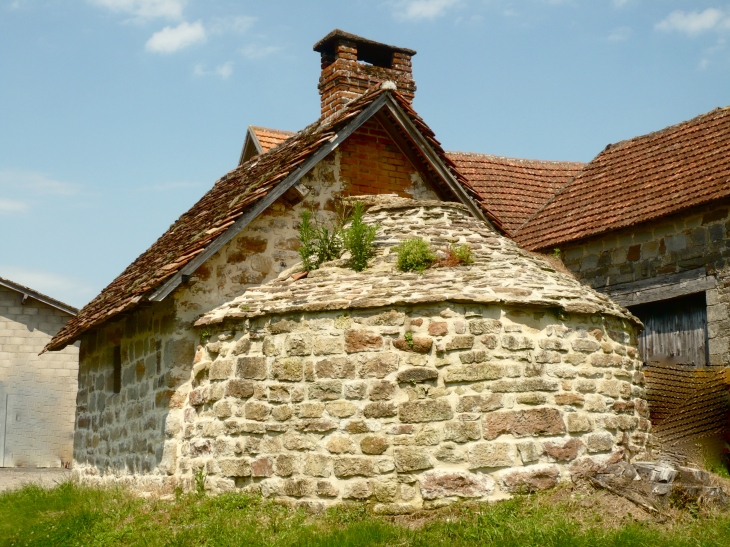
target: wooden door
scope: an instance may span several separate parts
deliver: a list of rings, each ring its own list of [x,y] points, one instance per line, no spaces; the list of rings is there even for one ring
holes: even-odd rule
[[[679,364],[690,364],[696,366],[704,366],[708,365],[707,314],[705,292],[629,308],[646,326],[639,339],[639,348],[642,359],[646,363],[656,362],[668,359]]]

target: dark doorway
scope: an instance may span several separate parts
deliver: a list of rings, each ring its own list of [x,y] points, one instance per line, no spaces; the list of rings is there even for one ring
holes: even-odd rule
[[[644,323],[645,329],[639,339],[639,349],[643,362],[648,363],[668,360],[678,364],[689,364],[700,367],[707,365],[709,361],[707,337],[707,311],[705,293],[703,292],[674,299],[631,307],[630,311]]]

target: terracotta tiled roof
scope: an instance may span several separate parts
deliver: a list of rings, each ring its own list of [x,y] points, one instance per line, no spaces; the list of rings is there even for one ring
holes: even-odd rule
[[[582,163],[515,159],[483,154],[456,152],[447,152],[447,156],[454,162],[458,169],[467,179],[478,194],[481,201],[499,220],[500,226],[510,235],[531,217],[558,190],[571,180],[586,165]]]
[[[136,306],[154,289],[171,277],[200,253],[240,217],[301,165],[322,146],[334,137],[339,129],[351,121],[378,97],[384,93],[390,93],[436,153],[446,165],[451,165],[431,130],[398,93],[373,89],[348,104],[337,116],[318,120],[269,152],[253,158],[218,180],[210,191],[187,212],[180,217],[150,248],[141,255],[120,275],[61,329],[44,350],[57,350],[72,342],[86,330]],[[460,174],[454,173],[455,178],[468,189],[468,184]]]
[[[548,248],[650,220],[730,195],[730,107],[714,110],[698,117],[660,131],[608,146],[569,183],[564,187],[522,227],[517,230],[515,238],[524,247],[535,250]]]
[[[268,128],[253,126],[251,126],[251,129],[254,133],[262,149],[262,153],[265,153],[274,148],[296,134],[295,132],[286,131]]]

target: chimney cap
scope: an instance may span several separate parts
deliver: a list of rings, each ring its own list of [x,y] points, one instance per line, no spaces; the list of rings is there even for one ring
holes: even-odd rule
[[[403,53],[412,56],[417,53],[415,50],[393,46],[371,40],[343,31],[339,29],[335,29],[320,40],[313,46],[313,50],[319,53],[333,55],[337,44],[340,40],[344,40],[356,43],[358,52],[358,59],[368,61],[368,57],[381,57],[384,53],[391,52]]]

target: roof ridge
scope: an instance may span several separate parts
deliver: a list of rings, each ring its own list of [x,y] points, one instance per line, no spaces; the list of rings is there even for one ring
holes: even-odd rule
[[[470,156],[482,157],[494,159],[522,162],[531,162],[545,164],[558,164],[562,165],[567,164],[586,165],[585,162],[566,160],[548,160],[525,158],[518,158],[498,155],[485,153],[474,152],[452,151],[448,150],[444,152],[449,155]]]
[[[660,136],[681,128],[687,126],[704,121],[703,119],[715,114],[724,113],[730,113],[730,105],[723,107],[717,107],[712,110],[699,115],[687,120],[682,121],[672,125],[667,126],[659,130],[619,141],[615,143],[609,143],[596,157],[600,156],[600,154],[608,150],[618,147],[626,146],[630,143],[638,142],[645,139],[649,140],[654,137]]]

